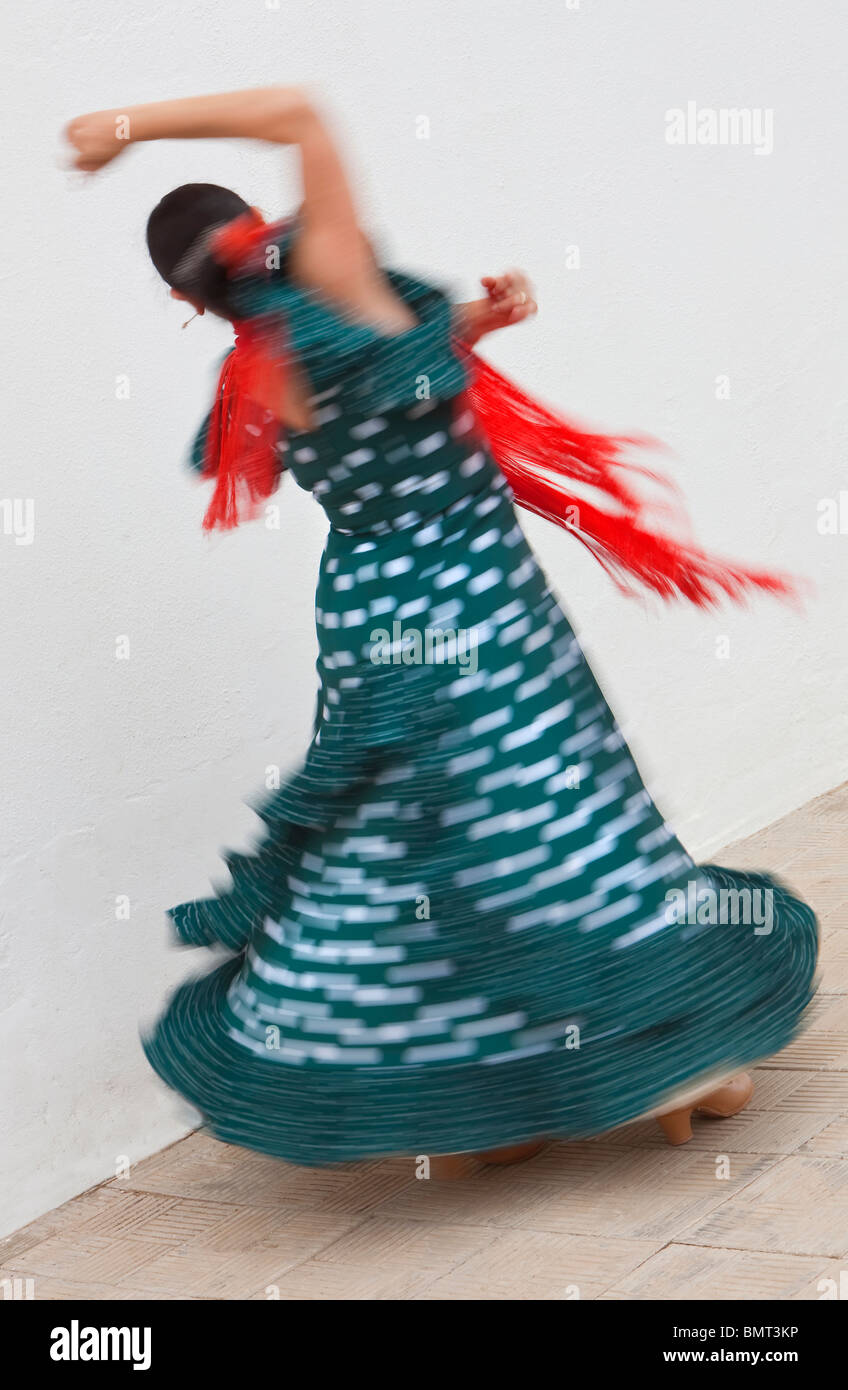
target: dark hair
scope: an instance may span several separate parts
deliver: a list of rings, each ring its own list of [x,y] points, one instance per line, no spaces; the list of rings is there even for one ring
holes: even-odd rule
[[[214,184],[194,183],[183,185],[166,194],[151,212],[146,229],[147,247],[154,265],[167,284],[200,301],[213,312],[228,316],[228,288],[226,272],[209,254],[189,257],[187,263],[180,265],[190,248],[209,230],[232,220],[249,210],[249,205],[232,190]]]

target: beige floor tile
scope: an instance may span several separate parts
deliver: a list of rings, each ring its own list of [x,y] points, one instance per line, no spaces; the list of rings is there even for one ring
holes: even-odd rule
[[[829,1114],[833,1120],[848,1111],[848,1073],[838,1072],[822,1072],[810,1074],[797,1073],[805,1078],[799,1086],[783,1100],[775,1103],[773,1111],[785,1110],[798,1115],[810,1114],[815,1115]]]
[[[564,1235],[522,1230],[506,1233],[454,1270],[433,1282],[419,1298],[453,1300],[543,1300],[572,1301],[596,1299],[620,1272],[632,1269],[648,1258],[656,1247],[650,1242]]]
[[[639,1148],[667,1148],[667,1143],[655,1119],[651,1118],[632,1122],[605,1133],[600,1138],[585,1141],[593,1147],[600,1147],[604,1149]],[[568,1146],[559,1145],[556,1150],[562,1155]],[[560,1155],[559,1166],[563,1165]]]
[[[822,941],[820,957],[820,963],[825,973],[829,974],[837,969],[848,957],[848,923],[844,924],[837,921],[834,917],[830,917],[827,921],[822,923]]]
[[[758,1067],[753,1070],[754,1093],[748,1108],[754,1111],[781,1109],[785,1104],[792,1109],[791,1096],[809,1079],[814,1076],[814,1072],[806,1073],[793,1069],[784,1071],[770,1067]]]
[[[837,1033],[815,1032],[810,1029],[802,1034],[774,1058],[761,1064],[767,1068],[773,1066],[782,1070],[795,1068],[805,1071],[848,1071],[848,1033]]]
[[[818,1271],[802,1289],[798,1297],[807,1300],[848,1302],[848,1258],[828,1262],[820,1271]]]
[[[818,1034],[838,1034],[842,1036],[848,1035],[848,998],[840,995],[835,996],[820,992],[814,1002],[814,1011],[812,1012],[811,1031]]]
[[[255,1291],[250,1297],[257,1299],[336,1301],[407,1300],[431,1283],[435,1277],[432,1271],[407,1271],[403,1274],[394,1269],[383,1269],[370,1265],[337,1265],[322,1261],[312,1260],[282,1274]]]
[[[106,1190],[102,1187],[80,1195],[15,1232],[0,1240],[0,1266],[4,1266],[23,1252],[41,1243],[49,1237],[60,1234],[65,1228],[79,1229],[88,1217],[100,1210],[102,1203],[102,1193]]]
[[[688,1148],[713,1154],[761,1154],[784,1155],[792,1153],[822,1130],[839,1111],[839,1106],[825,1106],[823,1098],[818,1110],[812,1113],[772,1110],[748,1111],[720,1122],[696,1116],[693,1125],[693,1138]]]
[[[572,1190],[596,1179],[599,1174],[608,1174],[623,1161],[620,1146],[606,1142],[609,1136],[605,1134],[596,1139],[573,1143],[551,1142],[533,1159],[512,1167],[486,1169],[485,1174],[489,1182],[543,1183],[547,1185],[562,1185]]]
[[[310,1257],[327,1244],[335,1240],[358,1224],[362,1217],[357,1214],[342,1214],[313,1211],[297,1208],[233,1207],[230,1216],[203,1242],[209,1249],[236,1254],[271,1248],[277,1252],[279,1267]]]
[[[430,1271],[436,1276],[448,1273],[500,1237],[500,1232],[492,1226],[440,1226],[422,1222],[407,1222],[379,1217],[368,1217],[352,1230],[327,1247],[316,1257],[318,1261],[333,1264],[396,1270],[400,1273]]]
[[[205,1147],[199,1153],[192,1148],[184,1157],[179,1144],[167,1153],[174,1155],[168,1159],[158,1156],[137,1166],[126,1179],[113,1179],[109,1186],[123,1190],[141,1191],[214,1202],[261,1205],[286,1205],[279,1192],[289,1175],[301,1171],[278,1160],[223,1144],[218,1144],[219,1155]]]
[[[407,1187],[412,1180],[412,1164],[407,1171],[378,1164],[361,1165],[356,1171],[348,1171],[342,1167],[330,1169],[307,1168],[289,1168],[279,1184],[280,1201],[287,1205],[321,1212],[358,1213],[366,1211]]]
[[[140,1229],[175,1206],[179,1200],[173,1197],[119,1190],[111,1187],[98,1189],[89,1205],[90,1213],[87,1217],[81,1211],[73,1224],[84,1236],[99,1235],[115,1239],[124,1234],[138,1235]]]
[[[270,1276],[277,1267],[271,1253],[265,1252],[257,1259],[252,1255],[239,1256],[210,1250],[200,1245],[184,1245],[164,1249],[159,1246],[157,1257],[124,1276],[120,1281],[124,1289],[146,1294],[150,1297],[169,1298],[173,1296],[199,1296],[213,1287],[213,1295],[227,1299],[246,1298],[259,1282],[263,1271]]]
[[[158,1242],[170,1246],[182,1245],[191,1242],[204,1246],[208,1246],[222,1226],[231,1219],[235,1208],[229,1204],[199,1201],[182,1198],[170,1201],[163,1209],[148,1216],[135,1227],[134,1233],[139,1239]]]
[[[821,1131],[803,1146],[802,1152],[824,1157],[830,1157],[848,1159],[848,1118],[840,1118]]]
[[[494,1179],[486,1171],[482,1176],[454,1182],[426,1180],[413,1183],[375,1208],[371,1214],[402,1221],[425,1221],[435,1225],[449,1224],[499,1227],[517,1224],[522,1214],[531,1210],[538,1197],[539,1184],[522,1183],[513,1177],[508,1178],[498,1174]]]
[[[838,929],[844,930],[848,928],[848,900],[844,900],[826,907],[817,909],[820,927],[823,932]]]
[[[720,1249],[690,1245],[671,1244],[651,1257],[632,1273],[618,1278],[606,1296],[629,1300],[777,1300],[799,1298],[819,1279],[826,1276],[832,1264],[822,1258]]]
[[[247,1248],[242,1227],[222,1230],[215,1239],[214,1250],[227,1252],[236,1261],[244,1255],[250,1258],[258,1258],[268,1256],[276,1273],[280,1273],[300,1263],[317,1256],[347,1236],[362,1218],[351,1214],[302,1211],[293,1213],[285,1226],[265,1235]],[[238,1246],[234,1252],[232,1247],[237,1238]]]
[[[162,1247],[154,1242],[142,1241],[125,1234],[115,1237],[92,1235],[66,1228],[62,1234],[51,1237],[26,1251],[17,1261],[31,1275],[46,1275],[81,1283],[118,1283],[125,1276],[136,1271],[161,1255]]]
[[[841,1258],[848,1251],[848,1165],[836,1159],[797,1155],[785,1158],[688,1230],[684,1243]]]
[[[794,889],[807,897],[818,914],[830,913],[848,902],[848,872],[841,854],[835,854],[832,846],[822,846],[814,850],[792,859],[786,870],[786,878]]]
[[[674,1150],[675,1162],[671,1163],[668,1149],[623,1151],[624,1163],[571,1192],[564,1187],[536,1190],[536,1199],[531,1208],[521,1210],[509,1224],[543,1231],[667,1241],[688,1230],[778,1160],[749,1154],[723,1155],[719,1164],[713,1154],[687,1148]]]
[[[19,1296],[37,1301],[127,1301],[150,1296],[123,1289],[114,1284],[78,1283],[53,1276],[29,1276],[17,1269],[0,1269],[0,1281],[14,1278],[25,1281]]]

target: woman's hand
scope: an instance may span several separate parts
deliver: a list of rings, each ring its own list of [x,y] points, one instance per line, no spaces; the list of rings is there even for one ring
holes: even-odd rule
[[[131,140],[128,115],[113,111],[102,111],[83,115],[72,120],[66,128],[65,136],[75,152],[72,158],[72,167],[87,173],[96,172],[125,151]]]
[[[457,333],[468,343],[472,345],[485,335],[507,326],[520,322],[536,313],[537,307],[532,286],[527,276],[521,270],[511,270],[497,277],[487,276],[480,280],[486,292],[486,298],[457,306]]]

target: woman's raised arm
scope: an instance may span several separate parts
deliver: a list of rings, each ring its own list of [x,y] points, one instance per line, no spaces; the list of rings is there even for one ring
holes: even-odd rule
[[[125,151],[130,144],[165,139],[244,138],[298,147],[301,156],[303,191],[299,234],[293,252],[293,268],[297,277],[364,311],[404,326],[409,314],[378,271],[359,223],[353,194],[338,147],[326,122],[304,91],[298,88],[274,87],[164,101],[86,114],[71,120],[65,132],[74,152],[73,167],[93,174]]]

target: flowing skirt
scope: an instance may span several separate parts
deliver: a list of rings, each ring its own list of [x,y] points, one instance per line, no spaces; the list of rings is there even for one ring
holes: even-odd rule
[[[515,518],[502,478],[428,523],[375,538],[330,531],[317,592],[320,692],[314,737],[301,768],[258,808],[264,830],[252,853],[227,857],[232,884],[212,899],[180,905],[171,914],[181,942],[227,947],[226,963],[181,987],[143,1046],[157,1072],[196,1106],[218,1138],[305,1165],[386,1155],[476,1151],[544,1136],[592,1136],[663,1105],[671,1097],[771,1055],[791,1041],[814,988],[818,928],[812,910],[772,876],[694,864],[647,794],[626,743]]]

